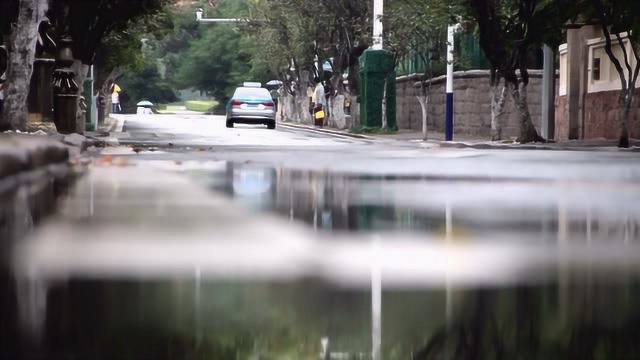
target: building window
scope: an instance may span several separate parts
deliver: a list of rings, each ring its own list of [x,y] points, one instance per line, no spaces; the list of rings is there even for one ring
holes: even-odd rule
[[[592,73],[592,79],[595,81],[597,81],[601,79],[601,59],[599,58],[593,58]]]

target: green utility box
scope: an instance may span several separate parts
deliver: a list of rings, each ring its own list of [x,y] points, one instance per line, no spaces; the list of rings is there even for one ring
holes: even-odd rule
[[[360,62],[361,68],[359,72],[361,79],[360,85],[361,121],[361,127],[365,129],[381,129],[383,125],[383,99],[386,99],[386,107],[385,107],[387,122],[386,130],[397,131],[396,114],[396,88],[395,65],[393,57],[389,51],[385,50],[377,50],[367,49],[360,58]]]

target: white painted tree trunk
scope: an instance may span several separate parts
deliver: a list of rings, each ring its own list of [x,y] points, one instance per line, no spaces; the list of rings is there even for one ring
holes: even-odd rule
[[[0,124],[0,128],[7,128],[17,130],[25,130],[28,116],[28,106],[27,101],[34,64],[39,25],[48,7],[48,0],[19,0],[19,12],[16,24],[12,29],[8,44],[8,65],[6,76],[8,86],[5,93],[5,105],[3,117],[4,124]]]
[[[299,71],[298,82],[298,87],[296,88],[295,95],[296,117],[293,121],[300,123],[313,125],[313,119],[309,111],[310,103],[310,99],[307,90],[309,86],[309,71],[305,70]]]
[[[512,95],[518,114],[520,126],[520,136],[517,142],[523,143],[527,143],[541,141],[542,139],[538,134],[532,121],[530,111],[529,113],[527,86],[523,83],[519,83],[518,86],[511,86]]]
[[[297,92],[295,98],[295,114],[297,115],[294,121],[299,123],[308,124],[312,124],[313,122],[311,115],[309,111],[310,101],[308,96],[306,92],[303,93]]]
[[[426,141],[428,138],[428,96],[426,95],[418,95],[416,97],[421,107],[422,123],[422,131],[423,141]]]
[[[492,141],[497,141],[502,140],[502,116],[504,113],[504,108],[506,100],[506,87],[502,86],[500,91],[497,90],[501,87],[497,85],[492,87],[491,92],[491,119]]]
[[[346,120],[346,116],[344,111],[345,95],[339,94],[334,97],[330,98],[329,103],[331,117],[333,124],[336,128],[343,129],[347,128]]]
[[[72,68],[75,73],[75,79],[77,84],[79,88],[78,93],[78,105],[76,115],[76,132],[80,134],[84,134],[86,119],[86,111],[90,111],[90,109],[85,109],[81,106],[81,102],[84,90],[84,81],[86,80],[89,69],[89,65],[84,65],[80,60],[75,60]],[[85,99],[85,104],[87,104],[88,99]]]
[[[294,121],[296,112],[295,107],[295,100],[293,96],[289,94],[282,96],[281,101],[283,102],[282,107],[283,105],[282,114],[282,120],[285,121]]]
[[[350,112],[350,122],[348,125],[349,128],[357,128],[360,124],[360,105],[358,102],[359,95],[351,95]]]
[[[385,79],[384,88],[383,86],[384,92],[383,90],[382,105],[382,109],[381,113],[382,119],[382,125],[381,129],[383,129],[383,130],[388,128],[388,123],[386,110],[387,106],[386,95],[387,86],[387,82]]]

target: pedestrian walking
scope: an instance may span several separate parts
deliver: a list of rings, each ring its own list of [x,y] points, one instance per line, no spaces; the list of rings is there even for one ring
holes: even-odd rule
[[[119,86],[115,84],[113,86],[113,91],[111,94],[111,112],[112,114],[116,114],[120,112],[121,109],[122,111],[122,107],[120,107],[120,93],[118,92]]]
[[[315,77],[314,80],[315,87],[312,98],[313,109],[314,125],[321,127],[324,125],[324,122],[327,105],[325,94],[325,90],[323,85],[319,77]]]

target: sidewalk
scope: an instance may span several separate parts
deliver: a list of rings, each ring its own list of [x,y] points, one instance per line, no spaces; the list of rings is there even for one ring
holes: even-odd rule
[[[627,149],[621,149],[617,147],[617,140],[599,139],[577,140],[541,143],[520,144],[510,140],[492,141],[484,137],[454,134],[454,141],[445,141],[445,133],[429,132],[427,136],[427,141],[423,141],[423,136],[421,131],[402,129],[395,133],[372,133],[362,134],[330,127],[319,127],[288,122],[280,122],[279,126],[336,136],[357,138],[371,140],[391,140],[405,142],[417,143],[424,147],[433,148],[448,148],[492,149],[501,150],[508,149],[531,150],[561,150],[584,151],[619,151],[640,152],[640,139],[630,139],[631,147]]]

